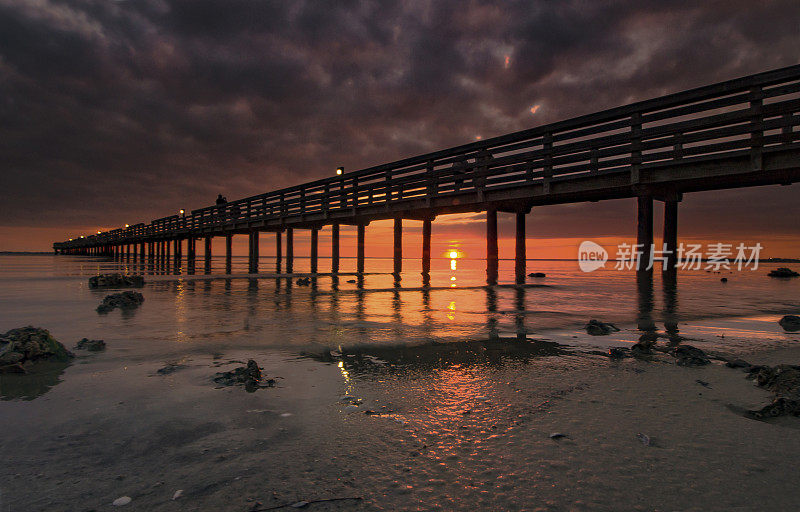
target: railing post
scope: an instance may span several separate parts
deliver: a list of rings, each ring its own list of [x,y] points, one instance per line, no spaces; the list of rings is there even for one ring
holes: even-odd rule
[[[763,92],[760,86],[751,88],[750,93],[751,135],[751,166],[752,170],[761,170],[763,166],[763,157],[762,153],[763,145]]]
[[[553,174],[553,167],[552,163],[553,157],[552,153],[553,149],[553,137],[551,132],[548,132],[543,135],[542,146],[544,160],[543,167],[543,194],[549,194],[550,192],[551,182]]]
[[[631,115],[631,158],[630,181],[633,184],[639,183],[640,179],[640,169],[642,161],[641,142],[642,126],[641,113],[637,112]]]

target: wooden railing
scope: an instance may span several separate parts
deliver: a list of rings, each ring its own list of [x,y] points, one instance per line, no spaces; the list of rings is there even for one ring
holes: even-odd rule
[[[539,183],[547,194],[552,183],[604,174],[629,173],[632,184],[638,183],[641,170],[682,163],[750,154],[754,170],[759,169],[763,152],[793,144],[800,140],[800,69],[798,65],[699,88],[410,158],[213,206],[140,224],[54,245],[58,248],[100,245],[163,237],[228,225],[273,219],[294,220],[345,213],[357,216],[363,209],[384,205],[452,196],[466,196],[468,201],[480,204],[487,192]]]

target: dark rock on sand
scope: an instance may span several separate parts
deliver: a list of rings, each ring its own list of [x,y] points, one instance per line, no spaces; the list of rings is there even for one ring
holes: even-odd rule
[[[105,274],[94,276],[89,279],[89,288],[102,288],[107,287],[112,288],[135,287],[142,287],[144,284],[144,277],[140,275],[125,275],[119,273]]]
[[[528,274],[528,277],[537,278],[547,277],[546,276],[546,274],[541,272],[533,272]]]
[[[723,278],[720,279],[720,281],[724,283],[728,282],[728,278],[723,277]]]
[[[297,279],[296,283],[300,286],[306,286],[310,285],[311,281],[312,280],[308,277],[302,277]]]
[[[144,300],[143,296],[140,292],[127,291],[106,296],[101,304],[97,308],[97,313],[107,313],[116,308],[127,309],[131,309],[139,306]]]
[[[351,280],[347,280],[347,283],[354,283],[358,282],[354,279],[349,279]]]
[[[756,411],[749,411],[752,416],[758,419],[788,415],[800,415],[800,366],[788,365],[779,365],[775,367],[751,367],[750,378],[755,378],[758,386],[767,389],[777,395],[772,403]]]
[[[101,351],[105,349],[106,347],[104,340],[91,340],[84,338],[78,342],[74,348],[76,350]]]
[[[643,359],[648,359],[653,355],[653,349],[654,341],[642,340],[637,343],[631,346],[631,355],[636,358]]]
[[[741,359],[734,359],[734,360],[726,362],[726,366],[730,368],[742,368],[748,371],[751,366],[751,365],[745,361]]]
[[[779,320],[779,325],[786,331],[791,332],[800,331],[800,317],[793,315],[786,315]]]
[[[159,375],[168,375],[173,373],[179,370],[187,367],[188,366],[177,363],[169,363],[155,372]]]
[[[0,336],[0,373],[26,373],[30,368],[32,364],[38,361],[52,361],[65,362],[74,356],[63,345],[52,337],[48,331],[44,329],[28,326],[21,328],[13,329]]]
[[[246,367],[238,367],[231,371],[217,373],[213,380],[217,383],[225,386],[244,385],[247,392],[253,392],[260,388],[269,387],[273,387],[275,383],[275,379],[265,379],[262,374],[262,370],[253,359],[249,359]]]
[[[701,366],[710,364],[710,360],[703,351],[695,347],[688,345],[680,345],[674,349],[672,353],[676,359],[677,364],[681,366]]]
[[[773,277],[785,278],[790,277],[796,277],[800,276],[800,274],[790,269],[785,267],[781,267],[776,269],[769,272],[768,276]]]
[[[595,319],[591,319],[586,325],[585,328],[588,334],[596,336],[599,335],[607,335],[613,332],[617,332],[621,330],[612,324],[599,321]]]
[[[626,351],[621,348],[613,347],[609,349],[608,356],[612,359],[621,359],[626,357],[627,355]]]

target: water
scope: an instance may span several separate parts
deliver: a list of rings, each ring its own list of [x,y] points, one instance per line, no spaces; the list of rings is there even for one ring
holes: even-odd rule
[[[33,376],[0,375],[0,458],[6,461],[0,477],[0,510],[44,510],[105,509],[118,496],[130,495],[141,510],[179,510],[170,498],[176,489],[185,489],[185,501],[198,510],[246,510],[253,507],[247,496],[273,505],[292,500],[355,495],[365,495],[364,509],[526,509],[532,496],[560,498],[558,463],[541,467],[542,460],[555,460],[550,444],[530,446],[531,428],[548,430],[547,405],[581,387],[587,378],[613,364],[593,351],[635,342],[643,332],[658,332],[669,343],[676,330],[703,348],[740,353],[759,347],[797,344],[797,335],[782,332],[776,321],[782,315],[800,312],[799,280],[770,279],[765,274],[776,265],[734,273],[683,272],[673,281],[638,279],[633,273],[608,269],[585,274],[571,261],[528,261],[528,272],[546,272],[523,287],[513,286],[513,261],[501,260],[499,286],[486,287],[483,260],[433,260],[429,287],[424,287],[418,260],[406,260],[399,284],[391,274],[392,259],[368,259],[363,280],[353,275],[356,260],[342,259],[341,276],[322,275],[307,286],[268,274],[275,262],[264,256],[259,277],[247,276],[245,258],[234,258],[233,274],[224,276],[224,259],[214,259],[208,276],[199,259],[196,275],[187,275],[187,269],[85,257],[4,255],[0,257],[0,331],[28,325],[44,327],[70,348],[82,337],[106,340],[107,351],[80,355],[71,364],[44,367]],[[88,276],[111,272],[146,273],[145,302],[139,309],[98,315],[94,309],[109,291],[88,289]],[[240,365],[249,358],[256,359],[278,386],[248,394],[239,388],[216,389],[213,374]],[[610,336],[590,337],[582,329],[590,317],[617,324],[623,330]],[[609,487],[592,476],[581,488],[587,502],[604,500]],[[344,394],[363,400],[355,415],[340,398]],[[308,259],[297,258],[295,271],[308,271]],[[166,364],[179,365],[174,374],[157,373]],[[328,260],[320,259],[320,269],[330,268]]]
[[[513,261],[501,260],[499,286],[485,287],[485,263],[480,260],[433,260],[429,289],[424,287],[418,260],[405,260],[399,286],[391,274],[391,259],[368,259],[363,281],[352,274],[356,260],[342,259],[341,276],[320,276],[308,286],[298,286],[293,279],[246,278],[246,259],[234,258],[233,275],[224,276],[224,258],[214,259],[210,274],[186,275],[186,269],[153,265],[69,256],[0,256],[0,331],[28,324],[47,327],[59,339],[79,339],[85,336],[124,340],[134,337],[154,342],[154,351],[178,343],[225,347],[265,347],[295,351],[315,347],[333,348],[366,345],[378,346],[476,340],[497,337],[537,337],[549,339],[580,329],[590,317],[632,328],[662,328],[664,323],[677,323],[680,329],[704,319],[789,314],[800,309],[799,280],[769,279],[765,274],[779,264],[762,265],[757,271],[724,271],[720,274],[701,270],[682,272],[674,283],[663,280],[657,272],[651,281],[638,280],[633,272],[608,269],[583,274],[572,261],[528,261],[528,271],[545,272],[546,278],[529,278],[526,287],[513,287]],[[88,276],[107,272],[146,273],[145,305],[135,311],[98,316],[93,310],[108,291],[87,289]],[[308,271],[308,259],[297,258],[295,272]],[[275,268],[271,259],[261,258],[260,270]],[[329,268],[329,262],[321,258],[320,269]]]

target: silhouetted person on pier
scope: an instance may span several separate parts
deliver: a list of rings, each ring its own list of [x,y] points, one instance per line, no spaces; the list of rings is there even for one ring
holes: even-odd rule
[[[223,205],[227,203],[227,199],[220,194],[219,194],[216,200],[216,205]]]

